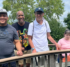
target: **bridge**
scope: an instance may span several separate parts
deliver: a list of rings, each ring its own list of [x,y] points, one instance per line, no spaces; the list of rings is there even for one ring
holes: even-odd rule
[[[8,67],[10,67],[10,62],[15,61],[16,61],[16,67],[18,67],[18,60],[23,59],[24,63],[24,67],[26,67],[26,58],[31,58],[31,63],[30,67],[61,67],[65,67],[70,66],[70,62],[67,62],[67,53],[70,53],[70,49],[68,50],[53,50],[55,47],[55,45],[53,44],[49,44],[49,47],[52,47],[52,50],[49,51],[41,52],[34,53],[28,54],[21,56],[16,56],[8,58],[2,59],[0,59],[0,67],[2,67],[2,64],[7,63],[8,63]],[[43,56],[44,58],[43,57],[44,61],[43,60],[44,64],[45,65],[41,65],[40,57]],[[65,55],[65,62],[62,62],[62,53],[66,54]],[[38,66],[37,65],[34,59],[35,58],[37,57],[38,59],[38,63],[37,61],[38,65]],[[57,60],[59,54],[59,56],[60,62],[58,64]]]

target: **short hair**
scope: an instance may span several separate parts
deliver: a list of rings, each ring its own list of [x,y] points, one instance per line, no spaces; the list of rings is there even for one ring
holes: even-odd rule
[[[68,29],[66,30],[65,30],[64,34],[70,34],[70,30]]]
[[[24,12],[20,10],[16,13],[16,16],[18,16],[18,12],[21,12],[19,11],[23,12],[24,15]]]

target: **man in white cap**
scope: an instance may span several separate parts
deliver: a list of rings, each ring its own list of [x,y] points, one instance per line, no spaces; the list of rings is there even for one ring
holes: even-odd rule
[[[14,56],[14,43],[15,41],[15,45],[18,51],[17,50],[17,54],[20,56],[23,55],[20,42],[18,36],[17,32],[15,28],[8,24],[7,23],[8,18],[7,11],[4,9],[0,9],[0,59],[6,58]],[[15,62],[11,62],[11,67],[16,67]],[[7,62],[6,64],[3,64],[2,67],[8,67],[8,66]]]

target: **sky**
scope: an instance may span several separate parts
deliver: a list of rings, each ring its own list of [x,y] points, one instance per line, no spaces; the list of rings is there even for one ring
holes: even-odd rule
[[[69,12],[70,14],[70,0],[62,0],[64,4],[64,10],[65,10],[61,17],[60,16],[60,21],[64,24],[63,20],[65,19],[63,18],[66,18],[68,14]]]
[[[64,26],[64,21],[63,23],[64,18],[66,18],[68,13],[70,13],[70,0],[62,0],[64,4],[64,10],[65,10],[63,14],[62,15],[61,17],[60,15],[60,21]],[[4,7],[3,6],[2,2],[4,1],[2,0],[0,0],[0,8]]]

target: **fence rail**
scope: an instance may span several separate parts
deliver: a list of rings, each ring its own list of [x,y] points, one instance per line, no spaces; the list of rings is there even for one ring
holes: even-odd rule
[[[26,54],[22,56],[16,56],[8,58],[2,59],[0,59],[0,66],[1,67],[2,64],[4,63],[8,63],[9,67],[10,67],[10,62],[12,61],[16,61],[16,66],[18,67],[18,60],[23,59],[24,63],[24,67],[26,67],[26,58],[31,58],[31,67],[32,67],[36,66],[33,64],[36,62],[33,62],[33,58],[37,57],[38,59],[38,67],[41,67],[41,63],[40,59],[41,61],[41,56],[45,57],[42,59],[44,59],[43,63],[44,61],[44,67],[63,67],[65,66],[65,67],[69,66],[67,60],[67,54],[68,52],[69,54],[70,50],[52,50],[52,51],[38,52],[36,53]],[[62,53],[65,53],[65,58],[66,62],[65,62],[64,66],[62,66],[62,62],[63,64],[62,59]],[[58,66],[57,65],[55,56],[58,55],[59,55],[60,63],[58,63]]]

